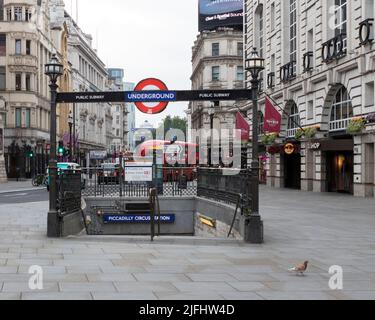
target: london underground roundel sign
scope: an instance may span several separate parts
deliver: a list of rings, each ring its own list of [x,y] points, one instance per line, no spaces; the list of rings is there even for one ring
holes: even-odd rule
[[[136,92],[129,94],[128,99],[133,101],[138,109],[142,112],[148,114],[156,114],[160,113],[164,111],[168,105],[170,101],[176,101],[176,93],[169,91],[165,83],[158,79],[153,78],[145,79],[138,83],[134,90]]]

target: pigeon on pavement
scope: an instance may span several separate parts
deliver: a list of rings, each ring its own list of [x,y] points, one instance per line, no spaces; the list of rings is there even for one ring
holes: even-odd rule
[[[304,275],[305,271],[306,272],[309,262],[307,261],[306,261],[302,264],[300,264],[294,267],[289,269],[288,271],[290,272],[294,272],[298,275]]]

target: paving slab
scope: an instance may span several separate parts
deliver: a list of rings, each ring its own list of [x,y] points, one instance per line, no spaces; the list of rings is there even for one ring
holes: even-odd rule
[[[265,299],[318,300],[375,299],[375,210],[375,200],[335,194],[319,194],[270,188],[261,186],[261,212],[265,227],[265,243],[261,245],[251,245],[236,241],[220,239],[161,237],[151,244],[148,237],[97,237],[79,236],[66,239],[46,239],[46,223],[48,203],[42,202],[37,203],[0,205],[0,300],[44,300],[48,299],[89,300],[129,300],[157,299],[168,300],[252,300]],[[28,290],[29,268],[32,264],[42,266],[45,289],[41,291]],[[331,291],[328,285],[330,277],[328,270],[332,265],[340,265],[344,271],[344,291]],[[308,259],[310,263],[305,277],[299,277],[288,272],[289,267]]]

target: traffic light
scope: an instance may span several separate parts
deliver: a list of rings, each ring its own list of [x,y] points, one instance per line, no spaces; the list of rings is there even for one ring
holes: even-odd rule
[[[58,154],[59,156],[63,156],[65,152],[65,147],[64,149],[63,141],[59,141],[58,150]]]
[[[34,152],[32,151],[27,151],[26,156],[29,158],[33,158],[34,156]]]

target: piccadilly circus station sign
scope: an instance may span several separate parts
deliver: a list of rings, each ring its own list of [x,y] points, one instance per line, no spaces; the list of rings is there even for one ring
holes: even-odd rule
[[[137,108],[142,112],[148,114],[157,114],[163,112],[167,107],[169,103],[177,100],[177,93],[169,90],[164,82],[158,79],[153,78],[145,79],[138,83],[133,92],[127,93],[126,100],[134,102]]]

